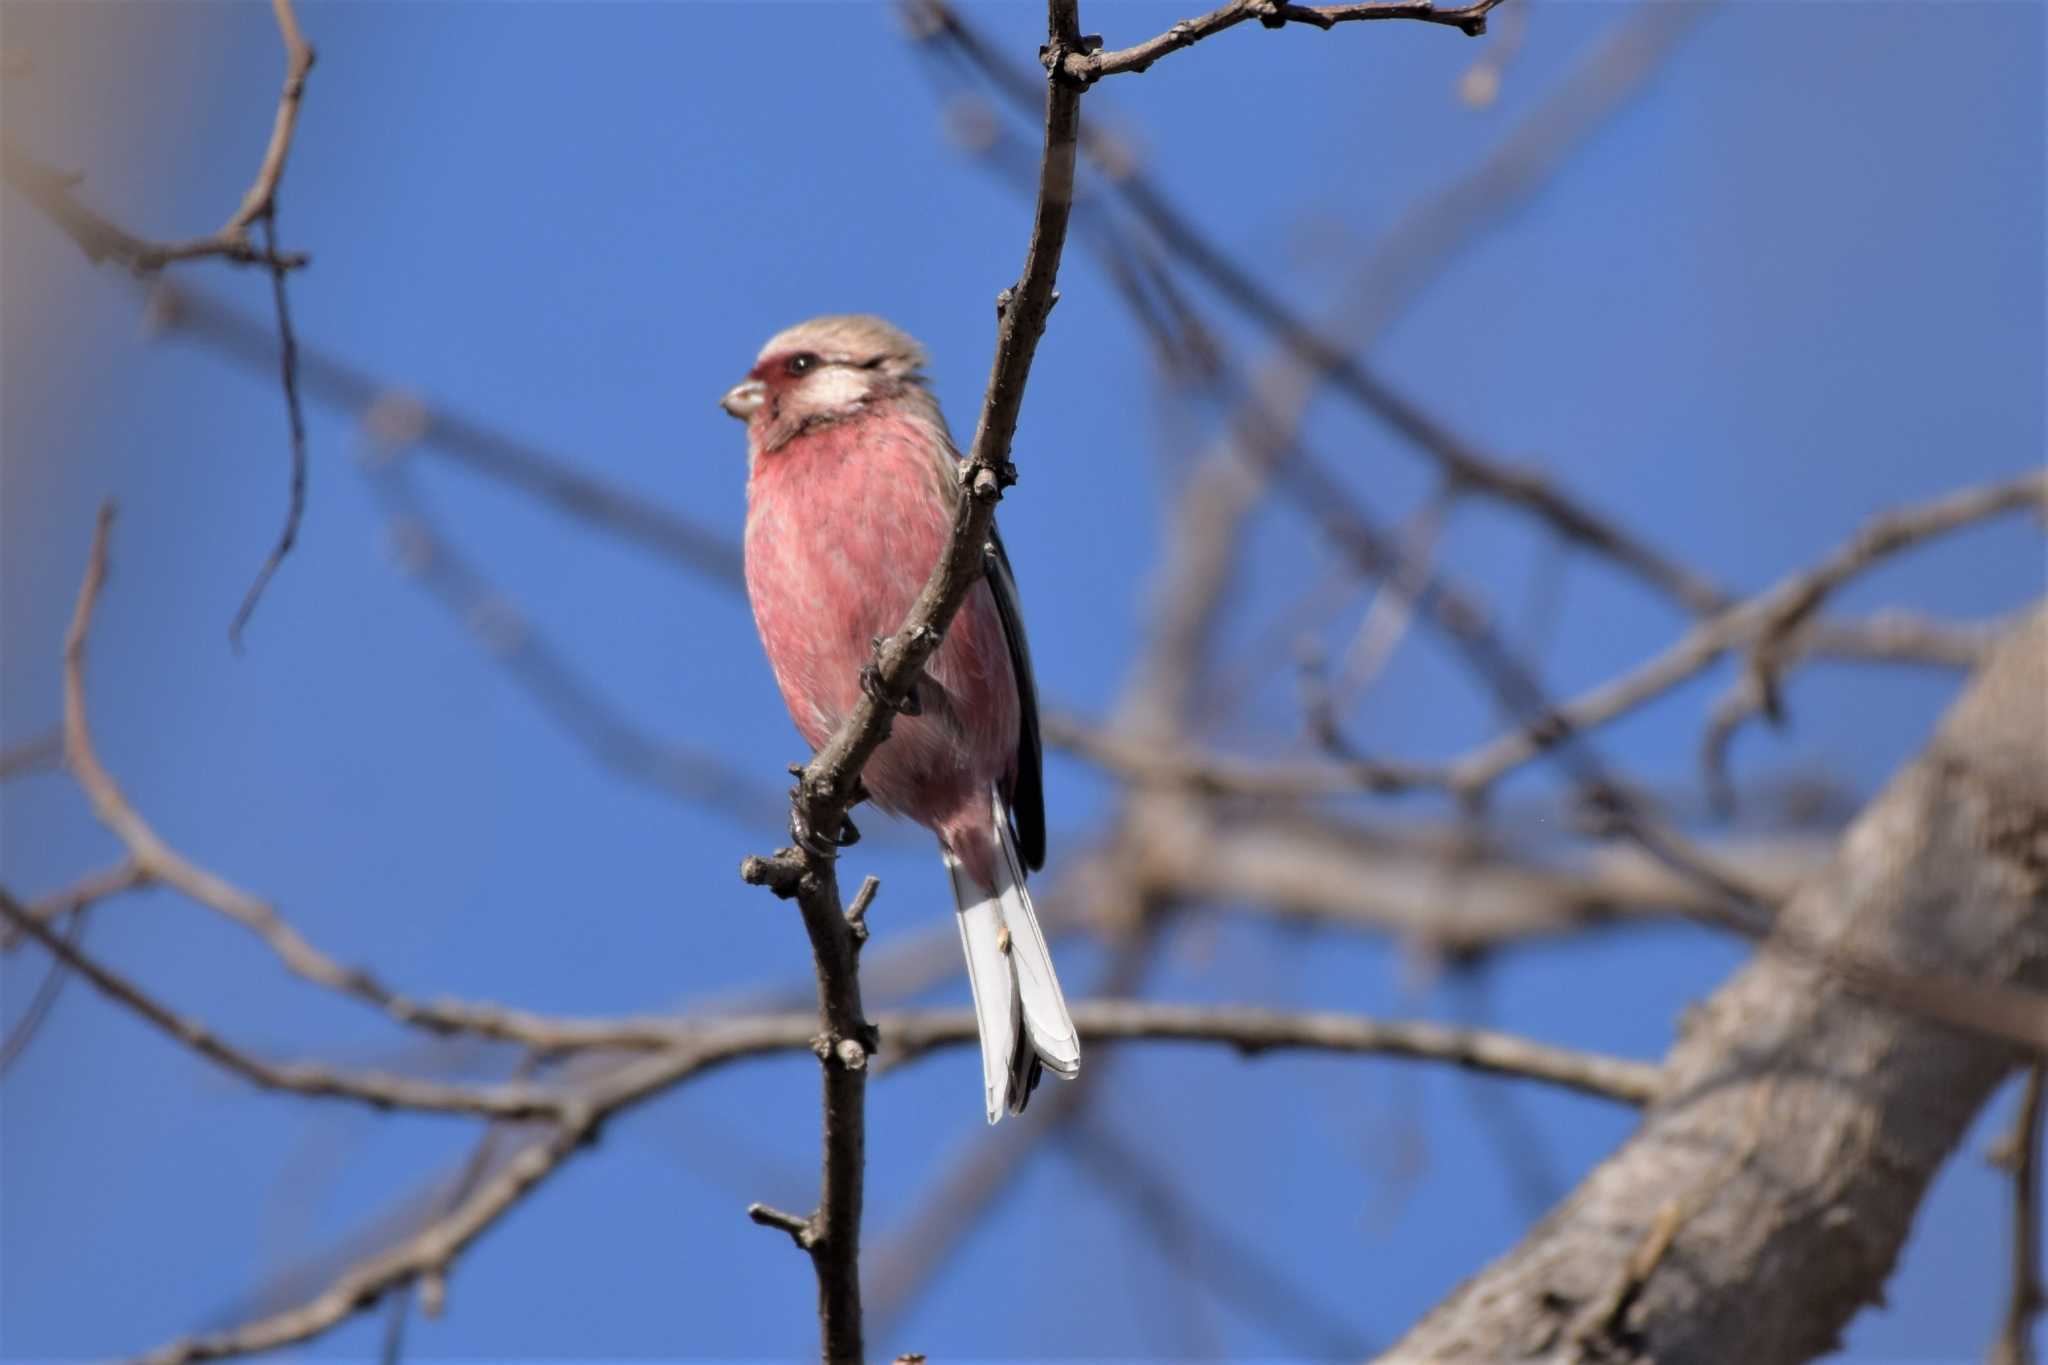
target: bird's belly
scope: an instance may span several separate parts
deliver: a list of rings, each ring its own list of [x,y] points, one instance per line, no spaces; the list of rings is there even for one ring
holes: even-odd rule
[[[931,457],[915,444],[915,433],[890,429],[861,433],[851,424],[802,439],[767,457],[750,484],[746,547],[747,584],[764,647],[796,727],[813,749],[823,745],[861,698],[860,672],[873,658],[873,640],[899,629],[947,544],[952,510],[936,485]],[[1012,762],[1018,729],[1016,691],[1000,626],[986,584],[977,583],[931,662],[921,691],[926,713],[895,720],[892,735],[866,768],[863,779],[878,805],[930,823],[984,793]]]

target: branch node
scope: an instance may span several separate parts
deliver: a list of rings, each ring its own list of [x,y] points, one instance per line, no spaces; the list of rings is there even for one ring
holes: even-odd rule
[[[816,1246],[819,1240],[813,1217],[809,1218],[801,1217],[763,1203],[750,1203],[746,1211],[749,1219],[757,1225],[781,1230],[788,1233],[797,1247],[808,1252]]]
[[[869,929],[865,917],[879,890],[879,877],[871,874],[865,878],[844,915],[852,931],[856,946],[864,944],[869,936]]]
[[[804,876],[801,860],[794,849],[784,849],[769,857],[751,855],[743,860],[740,869],[741,879],[748,884],[768,887],[779,899],[789,899],[797,895]]]

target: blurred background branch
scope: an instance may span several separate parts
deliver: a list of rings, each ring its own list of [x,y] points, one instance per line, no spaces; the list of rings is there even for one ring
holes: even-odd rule
[[[1171,63],[1091,91],[1076,131],[1066,295],[1020,417],[1021,365],[998,384],[992,477],[1015,431],[1029,492],[1004,513],[1052,696],[1054,858],[1041,894],[1096,1060],[991,1138],[957,1097],[972,1028],[919,842],[868,819],[856,858],[887,882],[842,1038],[876,1027],[866,1136],[867,1344],[957,1354],[1343,1354],[1531,1349],[1578,1358],[1801,1359],[1884,1284],[1898,1308],[1848,1327],[1851,1352],[1917,1354],[2039,1354],[2039,1072],[1978,1028],[2026,1039],[2042,998],[2039,858],[2023,646],[1985,662],[2041,593],[2040,515],[2039,330],[1999,311],[2038,275],[2039,214],[1978,214],[2042,161],[2008,107],[2039,100],[2038,18],[1957,15],[1860,49],[1873,14],[1758,19],[1737,7],[1301,6],[1239,2],[1199,17],[1118,7],[1119,50],[1076,29],[1051,60],[1076,85]],[[299,108],[311,52],[285,4],[273,23],[9,6],[7,153],[5,900],[6,1208],[8,1353],[110,1352],[159,1336],[165,1361],[281,1351],[320,1338],[362,1354],[795,1353],[810,1331],[785,1251],[735,1216],[747,1198],[803,1198],[817,1138],[806,1060],[820,1026],[789,922],[721,889],[726,868],[785,806],[765,777],[792,755],[738,597],[737,448],[709,403],[744,346],[821,307],[877,308],[930,336],[955,418],[980,395],[987,293],[1040,186],[1046,86],[1025,8],[912,2],[903,43],[864,6],[775,30],[787,95],[671,77],[675,49],[754,51],[768,18],[739,8],[500,18],[305,7],[336,96]],[[238,664],[197,631],[256,485],[219,457],[267,431],[282,380],[293,426],[293,509],[264,578],[297,536],[308,450],[357,453],[361,479],[320,481],[275,628]],[[217,86],[276,105],[254,186],[218,124],[173,125],[156,91]],[[95,568],[52,669],[89,506],[113,491],[126,510],[119,591]],[[71,98],[97,83],[65,24],[150,53],[128,104]],[[125,348],[139,291],[85,282],[29,311],[29,281],[88,274],[78,251],[146,275],[145,335],[189,345]],[[248,1257],[238,1221],[267,1182],[299,1228],[285,1254]],[[119,1247],[133,1310],[86,1313],[61,1287]],[[895,157],[938,125],[960,156],[881,183],[846,131]],[[269,299],[200,290],[161,272],[204,258],[263,268]],[[153,244],[116,225],[202,212],[227,194],[241,206],[211,238]],[[1470,48],[1419,22],[1264,43],[1249,29],[1393,17],[1494,32]],[[1942,1163],[1971,1123],[1998,1118],[2007,1177]],[[99,117],[164,157],[154,180],[90,149]],[[308,268],[269,237],[287,154]],[[849,104],[849,64],[937,96]],[[130,1168],[118,1210],[45,1199]],[[1977,668],[1970,701],[1910,763],[1959,674]],[[1022,1264],[1048,1314],[991,1310]],[[274,1093],[246,1102],[206,1078],[224,1066]],[[273,1164],[309,1138],[333,1147],[325,1166]],[[1694,922],[1778,933],[1761,952]],[[213,913],[139,912],[143,888]],[[1471,1291],[1428,1306],[1524,1232]],[[1974,1234],[2010,1208],[2010,1256]],[[845,933],[835,883],[811,919]],[[35,383],[89,375],[67,406]],[[2025,1069],[2009,1124],[1990,1096]],[[365,570],[380,539],[403,580]]]

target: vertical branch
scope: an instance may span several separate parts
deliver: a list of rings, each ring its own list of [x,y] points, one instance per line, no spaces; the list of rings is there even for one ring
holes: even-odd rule
[[[304,413],[300,394],[298,346],[289,311],[285,266],[276,263],[276,216],[274,199],[262,214],[266,251],[271,259],[272,291],[279,342],[280,380],[286,404],[290,438],[290,476],[287,513],[283,527],[231,621],[229,633],[231,642],[239,649],[244,628],[264,590],[296,542],[305,509],[307,477],[307,440]],[[280,0],[280,16],[288,16],[290,11]]]
[[[1082,81],[1066,73],[1064,58],[1081,50],[1077,0],[1048,0],[1047,87],[1044,150],[1032,229],[1019,282],[998,297],[999,330],[992,370],[962,478],[964,491],[947,546],[901,629],[877,647],[875,685],[799,775],[790,806],[793,846],[743,863],[742,878],[797,902],[813,949],[822,1032],[813,1044],[823,1069],[822,1170],[819,1206],[806,1218],[756,1203],[747,1210],[753,1222],[783,1230],[810,1256],[817,1279],[822,1355],[826,1361],[858,1361],[865,1355],[858,1253],[864,1193],[865,1091],[869,1060],[880,1038],[863,1013],[857,957],[866,933],[862,917],[873,894],[865,887],[851,914],[842,909],[835,859],[847,812],[860,796],[859,771],[887,737],[893,720],[983,568],[996,503],[1015,475],[1008,456],[1035,350],[1057,296],[1055,285],[1072,207]]]
[[[271,137],[254,181],[222,233],[229,238],[244,238],[251,225],[260,222],[264,230],[265,254],[272,277],[273,297],[280,347],[280,370],[290,429],[290,485],[285,523],[232,619],[228,636],[239,650],[243,629],[266,587],[295,544],[304,513],[307,475],[306,429],[298,382],[298,352],[288,308],[286,281],[288,269],[276,253],[277,192],[293,140],[307,76],[314,62],[314,50],[303,37],[290,0],[272,0],[274,16],[286,54],[286,70]]]
[[[286,70],[271,137],[257,175],[236,211],[222,231],[223,236],[234,238],[242,237],[256,221],[274,217],[277,190],[293,140],[307,76],[315,60],[314,49],[305,41],[290,0],[272,0],[273,13],[285,51]],[[275,267],[274,243],[270,254]]]
[[[991,375],[968,457],[973,467],[995,471],[1002,482],[1009,483],[1008,454],[1021,408],[1025,383],[1047,318],[1058,298],[1055,286],[1073,203],[1081,84],[1064,73],[1064,57],[1081,51],[1077,0],[1049,0],[1049,41],[1042,55],[1048,74],[1044,145],[1032,229],[1020,281],[998,298],[1000,329]]]
[[[1999,1337],[1988,1355],[1988,1365],[2034,1365],[2033,1326],[2044,1306],[2040,1244],[2042,1236],[2040,1173],[2042,1154],[2044,1087],[2048,1066],[2038,1061],[2028,1070],[2014,1128],[1994,1155],[1994,1162],[2009,1169],[2012,1179],[2013,1220],[2009,1300]]]

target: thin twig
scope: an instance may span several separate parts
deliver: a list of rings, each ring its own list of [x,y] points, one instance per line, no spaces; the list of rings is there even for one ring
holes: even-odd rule
[[[1987,1357],[1987,1365],[2034,1365],[2034,1323],[2048,1303],[2042,1280],[2041,1243],[2043,1232],[2041,1179],[2044,1097],[2044,1076],[2048,1076],[2048,1064],[2037,1062],[2027,1070],[2014,1127],[1994,1154],[1994,1161],[2010,1172],[2012,1195],[2010,1282],[2007,1304],[1999,1335]]]
[[[314,1339],[404,1284],[445,1274],[456,1256],[587,1143],[606,1119],[722,1065],[751,1056],[810,1049],[817,1022],[815,1014],[789,1014],[720,1023],[605,1073],[571,1097],[546,1137],[522,1150],[454,1206],[395,1245],[351,1265],[304,1303],[228,1331],[174,1343],[143,1358],[158,1365],[250,1354]],[[1556,1048],[1503,1034],[1424,1023],[1391,1023],[1334,1015],[1165,1005],[1134,1001],[1083,1002],[1072,1011],[1082,1038],[1092,1044],[1149,1040],[1221,1044],[1254,1055],[1285,1049],[1429,1060],[1507,1076],[1543,1081],[1619,1102],[1642,1105],[1662,1092],[1662,1072],[1652,1065]],[[945,1047],[973,1045],[979,1036],[971,1010],[948,1010],[878,1016],[896,1065]],[[796,1234],[809,1220],[763,1208],[756,1220]],[[478,1088],[517,1095],[516,1087]]]
[[[299,386],[298,350],[287,298],[287,273],[282,267],[271,267],[273,303],[280,348],[280,377],[288,416],[290,476],[287,510],[283,526],[231,621],[228,634],[232,645],[240,650],[243,629],[272,577],[295,545],[305,508],[307,479],[307,433]],[[276,236],[276,214],[274,202],[267,201],[262,218],[266,246],[274,257]],[[290,15],[288,0],[276,0],[281,18]]]
[[[1119,50],[1073,53],[1064,60],[1068,75],[1087,84],[1111,75],[1145,71],[1160,58],[1254,18],[1265,27],[1276,29],[1291,21],[1326,30],[1346,21],[1410,20],[1456,27],[1470,37],[1485,33],[1487,16],[1503,0],[1476,0],[1461,6],[1440,9],[1430,0],[1378,0],[1374,3],[1303,5],[1270,0],[1235,0],[1195,19],[1182,21],[1149,40]]]
[[[278,253],[273,236],[260,250],[250,240],[249,229],[257,220],[274,216],[277,191],[293,139],[307,75],[315,60],[314,50],[304,39],[289,0],[272,0],[273,12],[286,53],[285,74],[271,136],[253,182],[224,226],[208,236],[175,242],[154,242],[136,237],[84,205],[73,193],[78,179],[37,161],[9,140],[4,141],[4,176],[79,245],[93,263],[112,259],[138,275],[151,275],[178,261],[213,258],[245,265],[262,265],[278,276],[308,264],[304,253]]]
[[[1398,533],[1400,567],[1374,594],[1354,638],[1340,658],[1329,686],[1329,701],[1334,713],[1346,712],[1388,665],[1415,616],[1416,597],[1433,576],[1437,545],[1455,499],[1455,490],[1445,489],[1430,497]]]
[[[66,765],[90,801],[98,820],[126,846],[130,867],[127,884],[160,883],[255,933],[290,972],[312,983],[362,1001],[400,1023],[438,1034],[471,1033],[548,1050],[583,1045],[585,1034],[526,1012],[459,1000],[416,1001],[394,991],[366,969],[345,966],[312,944],[273,906],[192,861],[165,842],[133,806],[95,752],[87,714],[84,675],[86,647],[97,602],[108,575],[108,551],[114,507],[102,504],[77,603],[64,645],[63,736]]]
[[[1853,537],[1795,583],[1787,585],[1762,613],[1751,640],[1747,671],[1766,716],[1778,723],[1784,715],[1778,682],[1793,651],[1793,635],[1814,616],[1826,599],[1848,582],[1894,554],[1931,539],[2010,511],[2031,509],[2048,518],[2048,474],[2037,474],[2003,483],[1966,489],[1922,505],[1891,512],[1867,522]]]
[[[27,907],[30,917],[40,924],[48,925],[99,902],[150,884],[150,877],[131,860],[126,859],[113,867],[86,875],[70,886],[41,898]],[[11,951],[20,940],[21,934],[10,924],[0,924],[0,951]]]
[[[53,728],[48,732],[17,745],[0,751],[0,783],[33,773],[55,770],[61,766],[62,750],[61,732]]]
[[[1384,1021],[1346,1014],[1229,1007],[1185,1006],[1139,1001],[1093,1001],[1079,1003],[1072,1011],[1080,1036],[1087,1042],[1172,1041],[1228,1045],[1248,1058],[1274,1052],[1307,1050],[1439,1062],[1492,1075],[1541,1081],[1592,1096],[1640,1106],[1661,1094],[1663,1073],[1654,1065],[1558,1048],[1490,1030],[1461,1028],[1417,1021]],[[932,1046],[966,1043],[974,1037],[971,1012],[928,1011],[908,1016],[878,1016],[893,1065]]]
[[[380,1352],[383,1365],[399,1365],[412,1303],[417,1300],[425,1317],[439,1317],[446,1304],[446,1274],[431,1270],[412,1283],[401,1287],[393,1296]],[[444,1193],[435,1194],[435,1216],[445,1215],[459,1205],[490,1174],[507,1139],[520,1129],[511,1125],[493,1123],[484,1134]],[[529,1048],[511,1074],[513,1080],[525,1080],[537,1069],[543,1055]]]
[[[257,220],[274,218],[277,192],[293,141],[307,76],[315,61],[315,51],[304,39],[290,0],[272,0],[273,13],[286,54],[286,69],[272,133],[255,178],[240,205],[221,232],[226,236],[244,235]],[[267,243],[266,252],[273,263],[276,257],[274,240]]]
[[[1197,227],[1120,149],[1091,132],[1082,141],[1118,194],[1157,235],[1162,244],[1243,313],[1274,333],[1300,360],[1380,419],[1437,465],[1457,486],[1519,507],[1546,523],[1556,534],[1591,549],[1696,612],[1716,611],[1726,600],[1720,589],[1533,471],[1509,466],[1480,450],[1285,305],[1250,269],[1235,261]],[[1021,104],[1032,98],[1033,86],[943,0],[917,0],[922,33],[948,40],[1007,96]]]
[[[707,748],[666,741],[648,733],[511,600],[443,534],[406,468],[410,443],[424,419],[415,401],[388,394],[364,416],[370,447],[359,462],[384,515],[391,556],[399,572],[425,590],[554,723],[603,768],[632,783],[738,822],[759,822],[786,808],[786,798]]]
[[[223,232],[244,235],[252,224],[261,221],[272,280],[273,305],[280,350],[280,376],[287,409],[290,438],[290,485],[284,526],[229,624],[230,643],[239,651],[244,627],[266,587],[295,544],[305,508],[307,475],[306,427],[299,388],[297,343],[289,311],[286,268],[278,262],[276,246],[279,183],[292,145],[307,76],[316,54],[303,37],[290,0],[272,0],[274,15],[286,53],[286,70],[272,133],[255,180]]]
[[[21,1017],[0,1044],[0,1077],[4,1075],[24,1052],[49,1016],[70,975],[70,965],[61,958],[54,958]],[[81,941],[90,911],[81,906],[72,913],[62,941],[75,951]]]
[[[1900,551],[1999,514],[2048,504],[2048,475],[2032,474],[2005,482],[1963,490],[1930,503],[1877,517],[1814,567],[1785,577],[1764,592],[1717,612],[1650,660],[1555,708],[1551,727],[1525,729],[1500,737],[1457,761],[1452,768],[1453,785],[1464,790],[1482,789],[1548,748],[1557,733],[1581,733],[1617,720],[1700,674],[1731,650],[1746,646],[1754,648],[1772,632],[1782,638],[1847,582]],[[1751,670],[1764,673],[1782,666],[1782,645]]]
[[[16,930],[36,940],[64,967],[79,974],[100,992],[213,1063],[261,1087],[309,1097],[350,1099],[378,1109],[400,1108],[423,1112],[466,1114],[504,1119],[560,1118],[576,1107],[576,1102],[555,1092],[531,1086],[459,1086],[370,1072],[353,1073],[314,1064],[279,1064],[267,1062],[225,1041],[200,1022],[170,1010],[126,978],[81,952],[72,941],[43,925],[11,894],[0,888],[0,913]]]
[[[0,163],[6,182],[16,188],[73,240],[91,262],[113,261],[139,276],[150,276],[179,261],[216,258],[238,265],[260,265],[268,269],[294,270],[305,266],[310,258],[302,252],[271,256],[251,243],[245,231],[231,234],[223,230],[202,237],[172,242],[158,242],[136,237],[81,202],[74,193],[78,177],[61,172],[30,155],[10,138],[0,138]]]
[[[359,421],[403,422],[407,448],[434,454],[534,498],[592,530],[646,550],[682,570],[730,592],[742,591],[740,551],[731,538],[665,509],[648,493],[614,484],[578,469],[569,458],[507,433],[478,417],[428,404],[394,382],[377,377],[332,354],[310,346],[300,346],[301,383],[308,396]],[[276,332],[249,315],[210,296],[159,282],[150,294],[148,318],[156,333],[188,339],[252,373],[271,374],[278,363]]]
[[[2000,484],[1967,489],[1922,506],[1899,510],[1876,519],[1815,567],[1790,574],[1765,591],[1714,614],[1645,662],[1551,709],[1536,722],[1500,735],[1442,766],[1380,760],[1275,762],[1146,749],[1055,716],[1047,722],[1047,737],[1108,768],[1142,780],[1178,782],[1210,794],[1305,799],[1363,791],[1385,793],[1437,789],[1475,796],[1572,735],[1586,735],[1630,714],[1694,678],[1732,651],[1753,646],[1775,622],[1809,617],[1825,597],[1892,554],[1997,515],[2042,504],[2048,497],[2048,475],[2034,474]]]
[[[542,1139],[518,1152],[460,1203],[395,1246],[347,1269],[324,1289],[306,1302],[226,1331],[178,1340],[141,1358],[143,1365],[174,1365],[271,1351],[318,1337],[402,1285],[443,1276],[458,1255],[594,1138],[604,1120],[727,1058],[682,1049],[641,1059],[618,1071]]]
[[[1262,1323],[1300,1359],[1357,1360],[1372,1353],[1361,1331],[1321,1303],[1219,1220],[1204,1217],[1190,1191],[1162,1171],[1150,1150],[1140,1151],[1097,1116],[1069,1124],[1063,1144],[1081,1170],[1095,1182],[1102,1195],[1128,1208],[1152,1234],[1153,1245],[1179,1275],[1196,1279],[1220,1302],[1231,1304]]]

